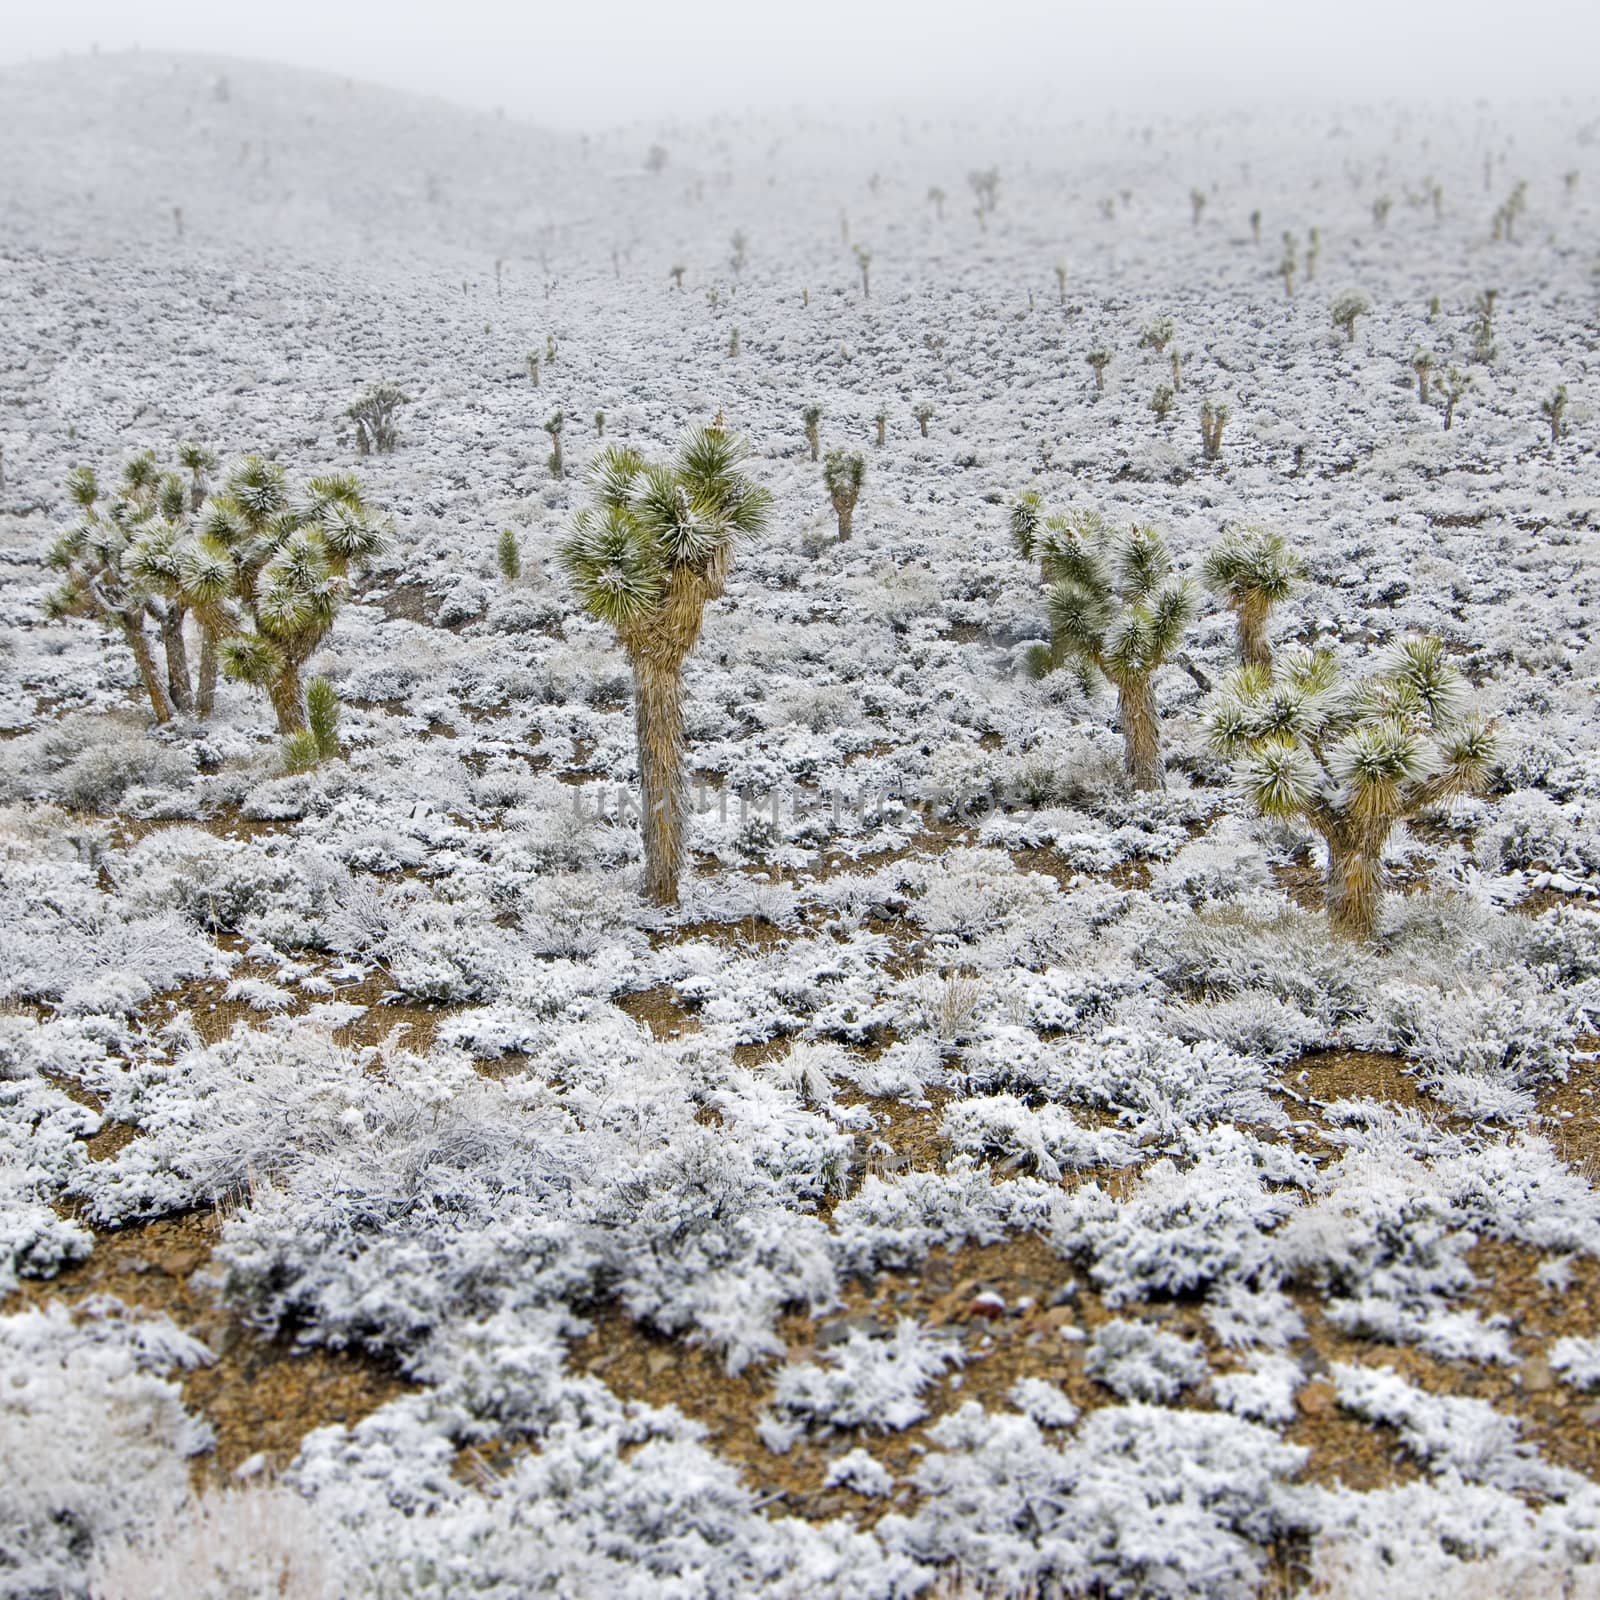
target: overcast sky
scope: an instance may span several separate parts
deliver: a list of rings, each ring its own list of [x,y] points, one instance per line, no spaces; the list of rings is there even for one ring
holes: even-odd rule
[[[245,5],[235,0],[55,0],[31,5],[9,0],[10,19],[0,27],[0,61],[130,45],[223,52],[314,65],[567,126],[592,127],[675,114],[691,117],[766,102],[826,104],[958,94],[980,97],[1053,89],[1059,98],[1128,107],[1321,93],[1341,100],[1376,92],[1437,100],[1479,95],[1593,94],[1600,55],[1600,4],[1593,0],[1155,0],[754,0],[566,0],[281,0]]]

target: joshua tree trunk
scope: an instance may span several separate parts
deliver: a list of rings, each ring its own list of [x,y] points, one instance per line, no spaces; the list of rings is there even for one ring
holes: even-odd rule
[[[1358,940],[1370,940],[1376,933],[1384,890],[1382,859],[1383,840],[1349,827],[1340,827],[1325,835],[1328,851],[1326,900],[1329,922],[1336,931]]]
[[[1270,665],[1273,656],[1265,634],[1266,612],[1263,608],[1246,603],[1239,606],[1236,613],[1236,641],[1240,661],[1245,664]]]
[[[648,898],[662,906],[677,905],[684,844],[684,821],[687,802],[681,658],[637,656],[633,659],[637,742],[641,789],[641,829],[645,860],[645,885]]]
[[[1129,678],[1119,683],[1119,717],[1125,741],[1125,766],[1137,789],[1145,791],[1165,789],[1165,774],[1160,741],[1160,725],[1150,678],[1144,675]]]
[[[198,676],[198,687],[196,707],[199,716],[203,719],[211,716],[214,706],[219,664],[216,633],[202,623]]]
[[[150,700],[157,723],[163,724],[171,720],[173,714],[172,707],[157,671],[153,653],[144,630],[142,615],[122,613],[118,619],[145,690]]]
[[[841,541],[851,539],[853,519],[853,506],[835,504],[838,530],[838,536]]]
[[[159,617],[159,629],[166,662],[168,695],[175,709],[187,713],[192,712],[194,703],[184,630],[186,611],[182,606],[169,600]]]
[[[269,697],[278,721],[278,731],[286,737],[302,731],[306,728],[306,717],[299,663],[288,663],[280,674],[271,681],[268,690]]]

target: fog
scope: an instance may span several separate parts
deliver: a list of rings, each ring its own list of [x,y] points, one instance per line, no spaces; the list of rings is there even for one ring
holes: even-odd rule
[[[947,0],[790,0],[780,5],[716,0],[602,0],[563,7],[498,0],[288,0],[252,7],[212,0],[66,0],[11,17],[0,40],[0,61],[90,50],[182,49],[271,59],[336,71],[569,127],[595,127],[776,104],[843,106],[871,101],[1050,96],[1058,105],[1168,107],[1315,96],[1345,100],[1383,94],[1426,103],[1469,96],[1583,95],[1600,47],[1600,9],[1561,0],[1526,0],[1509,11],[1486,0],[1356,0],[1308,5],[1302,0],[1128,0],[1116,5]]]

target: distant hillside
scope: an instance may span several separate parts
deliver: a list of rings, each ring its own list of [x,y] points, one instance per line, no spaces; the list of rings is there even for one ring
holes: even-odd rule
[[[403,239],[409,247],[461,247],[477,253],[537,254],[541,231],[572,219],[588,186],[581,143],[504,117],[306,69],[225,58],[137,52],[0,67],[7,158],[0,169],[0,242],[95,249],[108,244],[177,241],[181,206],[183,237],[201,243],[290,241],[297,254],[322,247],[343,255]]]

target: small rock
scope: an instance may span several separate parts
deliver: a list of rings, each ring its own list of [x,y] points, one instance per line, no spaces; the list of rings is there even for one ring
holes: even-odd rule
[[[985,1291],[975,1296],[969,1303],[967,1310],[970,1317],[979,1317],[989,1319],[996,1319],[1005,1315],[1007,1309],[1005,1299],[993,1291]]]
[[[888,1331],[876,1317],[868,1313],[859,1313],[835,1320],[819,1329],[815,1342],[818,1350],[825,1349],[848,1340],[852,1333],[860,1332],[871,1338],[883,1337]]]
[[[1546,1391],[1554,1387],[1555,1379],[1547,1360],[1542,1354],[1535,1354],[1526,1359],[1521,1365],[1520,1371],[1522,1386],[1525,1392],[1533,1393]]]
[[[649,1376],[656,1377],[665,1372],[673,1363],[673,1356],[671,1352],[664,1350],[653,1350],[646,1356],[646,1365]]]
[[[1296,1397],[1296,1402],[1302,1413],[1308,1417],[1321,1417],[1332,1413],[1337,1401],[1336,1391],[1333,1384],[1319,1380],[1307,1384],[1301,1388]]]

